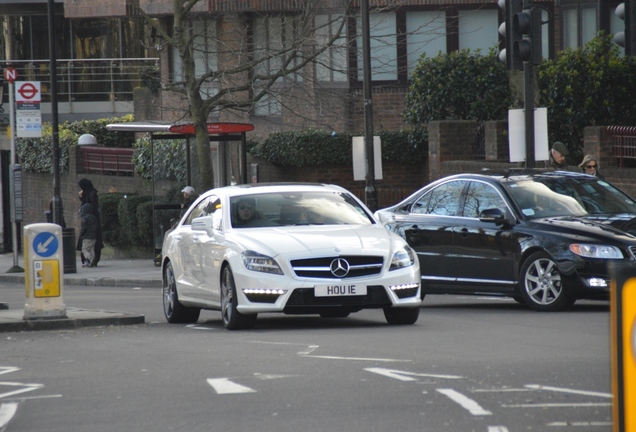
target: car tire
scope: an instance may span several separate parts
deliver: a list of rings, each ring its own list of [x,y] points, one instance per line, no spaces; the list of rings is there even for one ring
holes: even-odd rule
[[[418,319],[420,310],[419,307],[415,308],[398,308],[388,307],[384,308],[384,312],[385,318],[388,324],[393,325],[410,325],[416,323]]]
[[[198,321],[200,314],[200,309],[185,306],[179,301],[174,271],[170,262],[165,266],[163,281],[163,307],[166,320],[170,323],[195,323]]]
[[[232,272],[230,267],[226,266],[222,271],[221,282],[221,310],[224,327],[228,330],[250,329],[254,327],[257,319],[257,314],[249,315],[242,314],[238,311],[237,306],[238,301],[236,287]]]
[[[575,300],[570,297],[566,292],[563,281],[563,277],[559,272],[556,264],[550,255],[545,252],[540,251],[534,253],[527,258],[522,265],[519,280],[521,293],[527,305],[533,309],[539,311],[558,311],[566,309],[572,305]]]

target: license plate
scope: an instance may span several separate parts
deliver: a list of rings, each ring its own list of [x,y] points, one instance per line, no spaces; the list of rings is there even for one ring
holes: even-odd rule
[[[367,286],[362,284],[322,284],[314,286],[314,295],[317,297],[328,297],[351,296],[363,296],[367,294]]]

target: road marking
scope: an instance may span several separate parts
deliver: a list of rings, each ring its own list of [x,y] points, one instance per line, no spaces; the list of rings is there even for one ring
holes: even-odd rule
[[[440,393],[442,393],[474,415],[492,415],[492,412],[488,411],[483,408],[475,401],[456,391],[452,389],[435,389]]]
[[[365,368],[366,371],[382,375],[390,378],[397,379],[403,381],[417,381],[417,379],[411,376],[432,378],[447,379],[459,379],[464,378],[460,376],[448,375],[427,374],[410,372],[390,369],[378,368]]]
[[[545,408],[568,407],[599,407],[612,406],[612,403],[548,403],[544,404],[513,404],[509,405],[505,404],[501,405],[502,407],[507,408]]]
[[[489,426],[488,428],[488,432],[508,432],[508,429],[504,426]]]
[[[524,392],[535,391],[525,388],[502,388],[500,389],[476,389],[470,390],[474,393],[478,393],[501,392]]]
[[[592,426],[611,426],[613,422],[551,422],[553,423],[548,423],[547,426],[552,427],[556,427],[577,426],[585,426],[583,427]]]
[[[213,387],[217,394],[226,394],[249,393],[254,393],[257,391],[250,388],[233,382],[226,378],[219,378],[215,379],[207,379],[208,384]]]
[[[45,386],[42,384],[29,384],[10,382],[0,382],[0,386],[19,386],[25,388],[4,393],[0,393],[0,399],[17,394],[23,393],[35,390]]]
[[[196,330],[215,330],[215,329],[208,327],[201,326],[197,324],[189,324],[184,327]]]
[[[20,370],[20,368],[14,367],[0,367],[0,375],[4,374],[9,373]]]
[[[318,348],[320,347],[317,345],[308,345],[306,349],[297,353],[299,355],[305,355],[305,356],[309,354]]]
[[[412,360],[397,359],[375,358],[366,358],[350,357],[328,356],[324,356],[304,355],[303,357],[323,359],[345,360],[360,361],[364,361],[387,362],[412,362]]]
[[[532,385],[525,385],[525,387],[535,390],[543,390],[559,392],[575,394],[590,396],[602,397],[607,398],[613,398],[613,395],[611,393],[591,392],[592,391],[575,390],[571,389],[554,387],[538,385],[530,384]]]
[[[5,427],[13,417],[17,411],[18,403],[2,403],[0,406],[0,430],[4,430]]]

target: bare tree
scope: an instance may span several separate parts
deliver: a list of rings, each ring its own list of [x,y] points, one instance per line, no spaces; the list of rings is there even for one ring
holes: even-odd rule
[[[209,140],[206,124],[212,112],[249,112],[260,105],[281,104],[280,93],[307,89],[313,80],[315,66],[333,68],[333,64],[324,61],[324,53],[340,45],[347,45],[346,27],[351,0],[299,0],[294,14],[264,15],[260,20],[257,16],[252,22],[242,21],[238,14],[221,13],[203,16],[197,12],[197,4],[204,4],[204,0],[173,0],[173,29],[170,33],[159,22],[136,5],[138,9],[179,57],[180,69],[164,86],[164,90],[176,92],[184,97],[187,109],[183,114],[195,124],[197,157],[199,165],[200,186],[203,190],[213,187],[213,171],[209,151]],[[327,2],[333,8],[337,7],[338,14],[327,15],[329,19],[317,20]]]

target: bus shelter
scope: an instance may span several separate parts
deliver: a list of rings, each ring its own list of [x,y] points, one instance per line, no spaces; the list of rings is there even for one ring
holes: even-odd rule
[[[187,185],[192,185],[192,169],[191,142],[195,134],[194,123],[182,123],[152,122],[141,122],[112,123],[106,126],[107,130],[149,134],[151,153],[152,207],[154,257],[155,265],[159,266],[161,261],[161,250],[165,232],[169,230],[176,219],[180,216],[181,208],[181,203],[167,203],[157,197],[157,174],[154,168],[157,164],[155,148],[155,142],[162,140],[184,140],[185,174],[185,181]],[[215,184],[219,187],[230,185],[233,180],[241,184],[247,184],[246,140],[246,132],[253,130],[255,126],[245,123],[207,123],[207,129],[215,178]],[[229,158],[228,143],[239,142],[238,175],[234,176]]]

